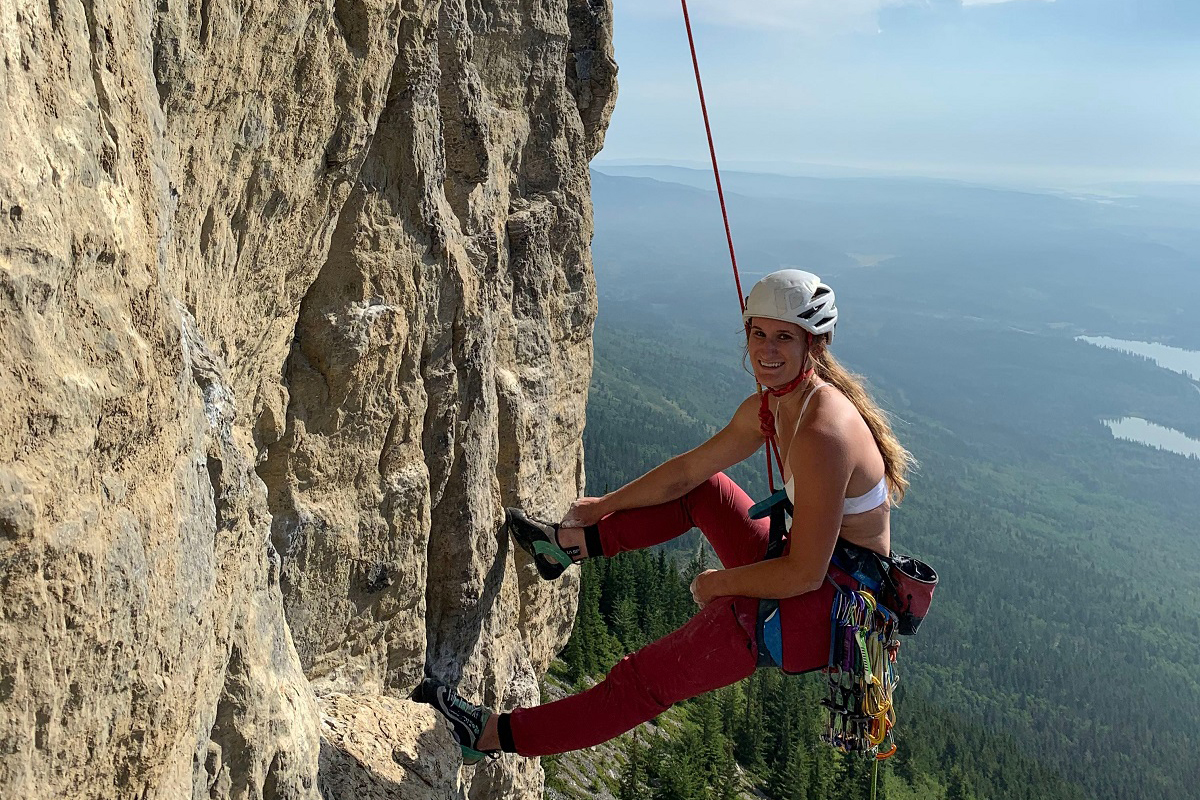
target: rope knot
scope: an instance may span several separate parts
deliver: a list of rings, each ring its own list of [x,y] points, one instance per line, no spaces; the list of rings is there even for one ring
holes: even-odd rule
[[[797,376],[794,380],[776,390],[765,386],[760,395],[761,399],[759,412],[760,430],[764,438],[769,442],[773,441],[775,436],[775,417],[769,406],[769,398],[773,396],[780,397],[789,393],[799,386],[804,381],[812,376],[814,370],[810,368]]]

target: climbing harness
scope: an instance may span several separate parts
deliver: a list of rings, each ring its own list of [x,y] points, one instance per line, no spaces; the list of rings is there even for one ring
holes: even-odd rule
[[[760,598],[756,621],[757,667],[783,667],[782,634],[779,600]],[[785,490],[781,489],[751,508],[749,514],[752,519],[770,518],[768,545],[763,561],[781,556],[784,551],[788,526],[787,520],[793,509]]]

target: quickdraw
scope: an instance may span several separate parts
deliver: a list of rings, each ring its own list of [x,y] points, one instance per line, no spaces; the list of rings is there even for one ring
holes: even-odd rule
[[[897,751],[892,735],[896,720],[893,697],[898,678],[895,665],[900,641],[895,637],[897,618],[891,611],[877,603],[873,593],[863,589],[850,591],[834,583],[837,590],[831,610],[831,641],[829,666],[825,669],[830,694],[820,703],[826,709],[826,727],[821,739],[843,752],[861,753],[879,760],[887,759]]]

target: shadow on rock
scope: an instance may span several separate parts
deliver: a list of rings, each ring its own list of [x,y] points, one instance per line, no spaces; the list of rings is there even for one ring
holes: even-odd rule
[[[387,696],[330,694],[318,698],[322,719],[319,778],[321,795],[324,800],[446,800],[466,797],[466,788],[460,776],[461,757],[459,747],[429,707]]]

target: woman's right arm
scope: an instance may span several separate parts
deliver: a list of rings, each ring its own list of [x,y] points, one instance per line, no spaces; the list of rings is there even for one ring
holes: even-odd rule
[[[760,401],[758,395],[752,395],[742,402],[728,425],[708,440],[692,450],[674,457],[617,490],[599,498],[582,498],[574,503],[562,522],[565,526],[582,527],[596,523],[603,517],[620,510],[655,505],[679,498],[715,474],[749,457],[762,445],[763,439],[759,428],[758,413]]]

